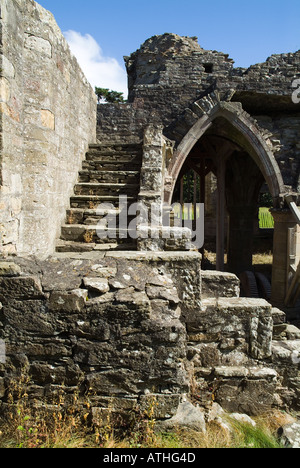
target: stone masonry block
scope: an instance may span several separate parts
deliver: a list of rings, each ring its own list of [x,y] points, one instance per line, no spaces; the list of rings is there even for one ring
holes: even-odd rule
[[[42,292],[40,281],[37,277],[0,277],[0,299],[3,304],[8,302],[13,299],[22,300],[35,299],[44,297],[43,290]]]

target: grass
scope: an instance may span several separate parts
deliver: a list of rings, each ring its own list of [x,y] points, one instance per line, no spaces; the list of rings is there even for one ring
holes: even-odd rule
[[[123,438],[115,435],[113,431],[103,432],[101,437],[96,433],[89,433],[86,428],[75,427],[69,423],[65,426],[46,428],[44,424],[40,425],[35,421],[31,421],[31,424],[18,426],[13,433],[10,428],[7,432],[3,426],[0,435],[0,448],[117,448],[133,449],[152,448],[167,448],[171,449],[184,448],[284,448],[273,434],[264,426],[253,427],[249,424],[236,422],[232,424],[232,430],[228,432],[215,423],[209,423],[205,435],[191,431],[178,430],[171,433],[137,432]]]
[[[51,405],[43,405],[35,408],[30,405],[26,392],[22,392],[21,399],[14,400],[16,393],[8,401],[5,420],[0,420],[0,448],[102,448],[117,449],[166,448],[170,449],[191,448],[195,449],[202,448],[283,448],[276,437],[277,428],[288,422],[287,416],[280,412],[274,412],[257,419],[255,428],[248,423],[243,423],[233,420],[229,416],[225,422],[229,424],[230,429],[224,425],[219,425],[215,421],[207,423],[207,433],[199,433],[189,430],[175,429],[170,433],[159,433],[155,431],[155,421],[151,409],[143,413],[137,411],[133,413],[129,424],[123,425],[120,419],[115,419],[112,412],[108,412],[103,418],[92,424],[88,417],[90,413],[90,405],[88,400],[84,405],[80,405],[75,395],[71,404],[66,405],[64,400],[58,395],[56,402]]]
[[[274,219],[268,208],[264,207],[261,207],[259,210],[259,225],[260,229],[273,229],[274,227]]]

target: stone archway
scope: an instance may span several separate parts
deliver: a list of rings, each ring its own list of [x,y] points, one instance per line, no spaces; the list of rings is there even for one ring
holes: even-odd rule
[[[187,129],[186,133],[178,146],[169,162],[165,176],[164,199],[166,203],[171,203],[173,191],[178,177],[183,164],[192,149],[197,142],[211,126],[217,117],[222,117],[228,121],[237,131],[243,138],[244,148],[254,160],[262,172],[274,201],[274,208],[279,205],[280,197],[285,193],[284,185],[281,173],[272,151],[270,144],[249,114],[244,111],[240,103],[221,101],[217,93],[213,93],[192,104],[192,109],[187,109],[186,114],[181,120],[185,121]]]
[[[224,270],[224,201],[227,197],[227,209],[229,213],[230,223],[228,249],[228,269],[237,274],[252,266],[253,222],[258,205],[257,201],[260,189],[259,183],[266,182],[273,199],[273,207],[279,207],[285,191],[281,173],[272,151],[272,145],[265,134],[261,131],[249,114],[244,111],[240,103],[221,101],[215,92],[197,102],[188,110],[179,123],[181,132],[183,128],[183,120],[186,125],[186,132],[169,162],[165,176],[164,199],[166,203],[172,204],[172,197],[176,183],[189,156],[195,149],[209,134],[213,135],[216,127],[218,127],[219,137],[223,138],[223,144],[217,156],[218,164],[218,198],[216,235],[217,269]],[[228,165],[226,161],[234,152],[234,148],[239,148],[241,158],[235,158],[231,162],[233,173],[232,180],[236,181],[228,188],[225,182],[228,170]],[[253,187],[249,181],[248,173],[252,177]],[[236,176],[244,171],[242,178]]]

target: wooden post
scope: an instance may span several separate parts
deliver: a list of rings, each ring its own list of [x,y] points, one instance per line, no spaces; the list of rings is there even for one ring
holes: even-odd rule
[[[206,158],[202,157],[200,163],[200,202],[201,204],[205,204],[205,194],[206,188],[205,184],[206,170],[205,159]],[[204,254],[204,244],[203,246],[200,250],[203,256]]]
[[[193,196],[193,229],[195,232],[196,228],[197,210],[197,174],[194,170],[193,173],[194,177]]]
[[[180,203],[181,207],[180,218],[180,226],[184,225],[183,224],[184,214],[183,215],[184,205],[184,178],[182,177],[180,181]]]
[[[223,157],[218,158],[217,173],[217,214],[216,237],[216,271],[224,271],[224,251],[225,253],[224,244],[224,239],[225,209],[225,162]]]
[[[205,162],[205,158],[203,158],[201,159],[200,168],[200,203],[206,204],[205,203],[205,193],[206,195],[205,188],[206,168]]]

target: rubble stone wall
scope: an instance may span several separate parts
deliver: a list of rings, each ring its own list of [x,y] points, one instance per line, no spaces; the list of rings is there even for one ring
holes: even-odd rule
[[[1,188],[0,227],[2,252],[23,255],[31,254],[46,255],[53,252],[55,242],[81,163],[89,144],[95,142],[96,134],[96,96],[80,69],[52,15],[32,0],[1,0],[1,68],[0,85],[1,153],[0,160]]]
[[[240,103],[245,111],[256,121],[261,133],[268,141],[269,147],[278,163],[287,192],[299,193],[299,170],[300,158],[298,137],[300,104],[293,101],[294,85],[300,78],[300,51],[273,55],[264,62],[245,68],[234,68],[234,61],[222,52],[206,50],[199,45],[197,38],[181,37],[175,34],[165,34],[160,36],[155,36],[145,41],[138,50],[125,59],[128,74],[129,96],[126,111],[128,115],[128,123],[124,119],[109,121],[108,117],[116,116],[119,105],[100,106],[98,113],[98,136],[100,140],[106,137],[107,128],[119,127],[124,135],[133,129],[137,130],[142,117],[147,119],[147,123],[161,124],[164,128],[164,135],[175,142],[177,148],[193,122],[198,121],[196,102],[216,91],[222,100]]]
[[[212,275],[203,275],[203,285],[201,279],[200,254],[193,252],[131,252],[105,252],[94,255],[60,254],[44,261],[17,258],[0,262],[0,343],[5,344],[5,359],[0,361],[0,413],[5,413],[11,388],[19,379],[30,400],[36,405],[52,404],[59,393],[66,400],[72,396],[78,396],[82,406],[89,400],[89,410],[93,414],[110,409],[127,417],[135,408],[146,408],[155,398],[155,419],[165,420],[174,416],[181,402],[186,397],[206,408],[210,408],[213,400],[230,412],[245,412],[250,415],[263,413],[273,408],[299,411],[299,330],[294,327],[286,328],[281,319],[283,314],[264,300],[239,298],[236,290],[237,278],[230,275],[216,273],[212,283]],[[277,326],[276,342],[272,341],[274,326]],[[201,289],[209,298],[202,300]],[[226,297],[230,288],[234,297]]]

